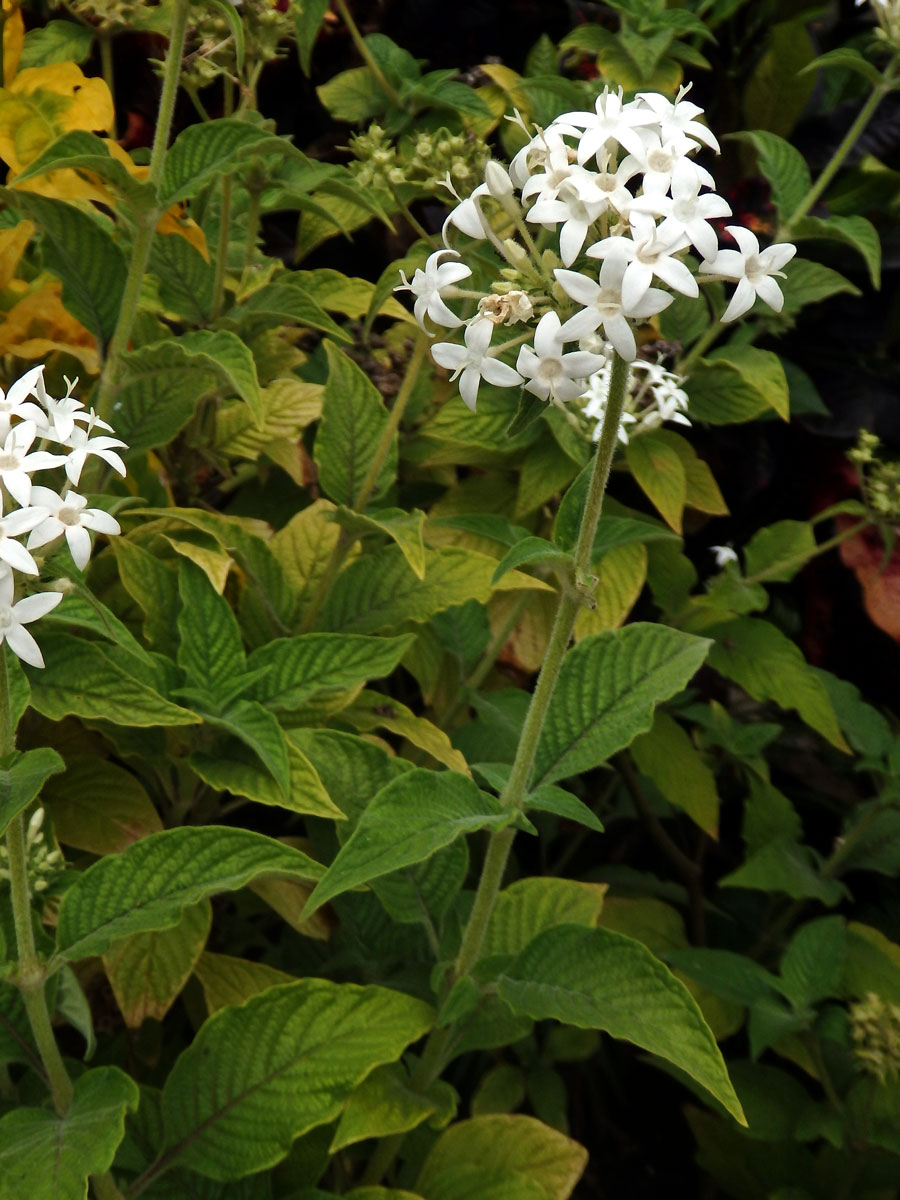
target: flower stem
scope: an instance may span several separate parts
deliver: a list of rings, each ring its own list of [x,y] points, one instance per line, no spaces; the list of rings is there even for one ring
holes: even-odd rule
[[[102,27],[98,32],[98,40],[99,44],[102,76],[109,90],[113,103],[113,117],[110,132],[113,139],[118,138],[115,103],[115,91],[114,66],[112,50],[112,36],[109,30]]]
[[[531,700],[510,777],[500,800],[508,808],[521,808],[544,722],[582,601],[572,589],[561,592],[559,605],[538,682]],[[595,536],[616,444],[627,391],[629,364],[615,353],[604,421],[594,460],[589,489],[574,554],[575,588],[587,582]],[[469,973],[478,958],[503,879],[515,832],[511,826],[491,834],[474,903],[449,983],[450,987]],[[452,1034],[450,1026],[432,1031],[410,1084],[416,1089],[428,1087],[441,1073]],[[402,1144],[403,1134],[384,1140],[376,1150],[362,1179],[366,1185],[376,1184],[390,1168]]]
[[[228,173],[223,177],[220,216],[220,222],[217,246],[211,308],[210,314],[213,321],[221,314],[223,304],[225,277],[227,268],[228,248],[230,232],[232,196],[232,174]],[[223,116],[232,116],[234,103],[232,84],[226,77],[223,81]]]
[[[98,391],[95,408],[102,419],[109,420],[114,407],[122,360],[127,348],[138,309],[141,289],[160,212],[155,198],[161,181],[173,114],[189,13],[189,0],[175,0],[175,8],[147,181],[155,200],[137,215],[135,236],[118,318],[110,343],[105,367]]]
[[[400,97],[388,80],[372,55],[353,18],[344,0],[336,0],[336,7],[361,57],[375,78],[379,86],[393,105],[399,108],[403,107]]]
[[[800,204],[778,231],[776,241],[790,238],[794,227],[818,201],[852,149],[883,99],[892,89],[893,80],[900,66],[897,58],[892,58],[884,71],[881,81],[874,86],[870,95],[831,158]]]
[[[360,513],[364,510],[377,484],[382,467],[387,456],[409,400],[430,339],[424,332],[420,332],[408,364],[404,378],[395,400],[377,447],[371,464],[352,506]],[[328,595],[347,554],[355,539],[342,530],[324,570],[298,629],[299,634],[308,632],[312,627]]]

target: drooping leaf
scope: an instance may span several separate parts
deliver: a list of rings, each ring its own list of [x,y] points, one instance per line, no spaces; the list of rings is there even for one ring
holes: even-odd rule
[[[72,1104],[65,1116],[60,1117],[46,1108],[19,1108],[0,1118],[0,1197],[4,1200],[34,1200],[38,1197],[51,1197],[55,1200],[85,1200],[88,1176],[107,1172],[124,1134],[125,1113],[138,1107],[138,1086],[117,1067],[107,1066],[88,1071],[75,1081]]]
[[[510,815],[497,801],[464,776],[453,772],[434,772],[418,769],[404,774],[377,793],[364,810],[355,829],[317,885],[303,914],[307,918],[330,899],[352,888],[405,866],[420,862],[464,834],[483,828],[498,829],[508,823]]]
[[[275,1164],[287,1154],[295,1137],[337,1117],[351,1092],[374,1067],[396,1060],[406,1047],[430,1028],[434,1011],[421,1001],[388,989],[308,979],[269,989],[238,1008],[223,1008],[207,1021],[189,1048],[181,1054],[166,1082],[162,1098],[167,1159],[216,1180],[237,1179]]]
[[[425,515],[419,508],[410,512],[397,508],[378,509],[363,515],[341,506],[335,514],[335,519],[342,528],[357,537],[362,537],[368,534],[385,534],[399,547],[410,567],[419,579],[425,579],[425,549],[423,537]]]
[[[65,844],[95,855],[115,854],[148,834],[160,832],[163,827],[157,812],[141,781],[124,767],[94,754],[71,755],[66,761],[64,775],[50,781],[45,790],[45,805],[51,813],[56,837]]]
[[[282,875],[310,880],[322,875],[322,867],[306,855],[261,834],[223,826],[177,828],[146,837],[119,854],[101,859],[78,877],[61,901],[57,929],[57,954],[70,961],[104,953],[117,940],[140,932],[169,929],[178,924],[186,907],[218,892],[236,890],[261,875]]]
[[[290,975],[267,964],[223,954],[203,951],[194,965],[193,973],[200,982],[210,1014],[224,1007],[240,1005],[250,998],[273,987],[294,981]]]
[[[500,976],[499,993],[515,1010],[536,1019],[551,1018],[584,1028],[597,1028],[641,1046],[680,1067],[718,1099],[740,1123],[744,1118],[716,1042],[689,992],[647,948],[632,939],[602,928],[585,929],[570,925],[555,927],[537,936]]]
[[[531,787],[556,781],[598,765],[650,727],[655,706],[684,688],[708,654],[711,643],[660,625],[637,623],[621,629],[587,637],[569,650],[563,661],[553,701],[538,747]]]

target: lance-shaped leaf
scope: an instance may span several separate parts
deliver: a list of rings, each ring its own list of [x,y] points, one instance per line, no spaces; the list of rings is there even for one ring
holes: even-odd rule
[[[18,187],[28,180],[46,172],[62,168],[73,168],[91,171],[113,185],[127,200],[133,209],[147,208],[153,203],[153,192],[151,187],[131,174],[124,163],[111,155],[105,142],[94,134],[83,130],[70,130],[55,140],[15,178],[13,186]]]
[[[228,603],[215,589],[203,569],[184,558],[179,565],[179,591],[182,605],[178,620],[180,639],[178,661],[192,683],[207,692],[215,699],[223,698],[232,690],[245,670],[245,655],[237,621]]]
[[[37,748],[22,753],[7,767],[0,768],[0,835],[4,834],[10,822],[30,804],[40,793],[49,777],[65,770],[65,763],[56,752],[48,748]]]
[[[515,1011],[539,1020],[554,1019],[579,1027],[601,1029],[615,1037],[625,1039],[675,1064],[710,1092],[739,1122],[744,1123],[743,1113],[713,1035],[687,988],[641,943],[605,928],[587,929],[565,924],[540,933],[499,977],[499,993]]]
[[[433,1010],[421,1001],[389,989],[307,979],[268,990],[239,1007],[223,1009],[210,1018],[176,1063],[165,1085],[162,1102],[168,1160],[217,1180],[235,1179],[275,1164],[287,1154],[295,1137],[337,1117],[351,1091],[377,1066],[397,1060],[407,1045],[421,1037],[433,1023]]]
[[[274,715],[255,701],[238,699],[232,702],[220,713],[203,713],[206,723],[223,729],[235,736],[255,753],[274,779],[284,796],[288,795],[291,784],[291,763],[285,734]]]
[[[325,342],[329,365],[329,374],[323,399],[323,413],[314,448],[314,454],[322,489],[332,500],[352,507],[375,461],[376,450],[388,424],[389,416],[379,392],[358,366],[332,344]],[[376,500],[392,483],[396,474],[397,451],[395,441],[379,469],[369,499]]]
[[[303,157],[288,140],[274,135],[253,124],[233,118],[222,118],[186,128],[180,133],[167,153],[160,190],[160,205],[164,210],[179,201],[194,195],[208,181],[229,171],[251,153],[276,153],[283,157],[287,155]]]
[[[399,777],[376,794],[361,816],[356,828],[316,887],[300,919],[305,919],[330,899],[354,887],[425,859],[460,836],[484,828],[498,829],[509,822],[510,812],[502,808],[497,800],[481,790],[470,779],[454,772],[435,772],[417,769]]]
[[[71,1108],[62,1118],[48,1109],[20,1108],[6,1114],[0,1121],[0,1195],[5,1200],[35,1200],[39,1197],[57,1200],[82,1200],[86,1197],[88,1175],[104,1173],[111,1166],[116,1150],[124,1135],[125,1113],[136,1109],[139,1095],[137,1085],[117,1067],[101,1067],[85,1073],[76,1081]]]
[[[316,695],[355,687],[368,680],[386,677],[393,671],[414,640],[414,635],[386,638],[349,634],[312,633],[295,637],[274,640],[254,652],[247,663],[250,670],[266,668],[268,672],[254,686],[250,694],[254,700],[277,711],[290,711]]]
[[[570,650],[564,658],[551,708],[538,746],[532,787],[566,778],[600,764],[651,726],[656,704],[682,691],[703,661],[712,643],[661,625],[637,623],[627,627],[587,637]]]
[[[323,868],[305,854],[264,835],[230,827],[208,826],[172,829],[141,839],[120,854],[103,858],[78,877],[61,901],[57,930],[57,954],[70,961],[103,954],[113,942],[141,931],[170,929],[180,921],[184,908],[218,892],[237,890],[255,878],[266,875],[313,880],[320,878]]]
[[[344,506],[340,506],[335,515],[336,522],[354,537],[361,538],[371,534],[388,536],[396,543],[410,567],[419,579],[424,579],[426,569],[424,539],[423,535],[425,515],[419,508],[409,512],[399,508],[387,508],[375,510],[365,515],[359,514]]]

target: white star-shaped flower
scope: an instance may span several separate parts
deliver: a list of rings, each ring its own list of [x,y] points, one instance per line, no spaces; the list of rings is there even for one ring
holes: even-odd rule
[[[7,570],[0,574],[0,646],[5,640],[15,655],[28,664],[38,668],[44,668],[44,660],[36,641],[24,626],[39,619],[58,605],[63,598],[61,592],[44,592],[29,596],[13,604],[14,584],[12,572]]]
[[[570,266],[582,249],[591,225],[607,207],[607,198],[597,189],[589,172],[582,172],[583,178],[572,177],[561,185],[556,199],[539,198],[527,214],[527,220],[539,223],[550,229],[561,223],[559,239],[560,256],[565,266]]]
[[[661,136],[664,142],[677,142],[685,151],[697,148],[697,143],[702,143],[718,154],[720,150],[717,140],[709,128],[696,120],[704,112],[701,107],[683,99],[689,87],[684,87],[679,92],[674,103],[661,93],[647,92],[638,93],[636,97],[651,109],[659,123]]]
[[[534,334],[534,348],[524,345],[520,349],[516,366],[519,373],[526,378],[525,389],[544,400],[554,399],[560,401],[573,400],[584,394],[587,378],[602,368],[607,360],[602,356],[582,351],[564,353],[559,335],[561,324],[557,314],[550,310],[541,319]]]
[[[634,201],[632,210],[665,217],[659,229],[659,238],[673,241],[684,235],[705,259],[713,258],[718,248],[718,238],[709,220],[731,215],[730,205],[723,198],[713,193],[699,194],[704,181],[696,165],[687,159],[682,159],[673,167],[670,197],[657,193],[646,193]]]
[[[67,462],[63,456],[51,454],[44,451],[28,453],[37,433],[34,421],[25,421],[8,431],[0,452],[0,481],[12,497],[24,508],[30,504],[32,487],[31,474],[38,470],[49,469]]]
[[[656,288],[648,288],[636,302],[625,306],[622,295],[622,284],[629,260],[621,247],[612,247],[602,263],[597,283],[578,272],[557,268],[554,273],[563,290],[573,299],[585,307],[561,326],[560,335],[565,340],[580,339],[602,326],[604,334],[621,357],[631,362],[636,356],[636,342],[628,318],[643,320],[662,311],[672,303],[673,297]]]
[[[491,320],[482,316],[469,323],[465,330],[465,347],[446,342],[435,344],[432,348],[432,357],[437,364],[453,372],[452,379],[459,377],[460,396],[471,410],[475,411],[479,384],[482,378],[496,386],[505,387],[514,386],[523,382],[522,376],[510,366],[489,355],[488,350],[495,325]]]
[[[588,248],[587,256],[603,259],[611,252],[623,253],[628,260],[622,284],[622,299],[625,307],[630,308],[644,296],[655,275],[674,290],[692,298],[698,297],[699,291],[697,282],[685,264],[672,255],[687,246],[687,238],[679,238],[674,243],[662,240],[653,219],[649,215],[635,212],[631,217],[632,238],[618,237],[604,239]]]
[[[658,118],[652,108],[633,102],[623,104],[623,91],[612,92],[606,87],[595,103],[595,112],[568,112],[556,119],[562,123],[567,123],[584,130],[578,146],[578,163],[583,164],[596,155],[603,152],[608,142],[616,142],[631,154],[639,154],[641,150],[641,141],[637,131],[638,127],[656,123]]]
[[[38,568],[32,556],[24,546],[15,539],[31,531],[49,515],[49,509],[39,504],[12,511],[5,517],[0,518],[0,560],[9,567],[27,574],[38,575]],[[32,487],[32,500],[35,490],[42,491]]]
[[[780,312],[784,302],[783,295],[773,276],[785,277],[781,269],[796,254],[796,247],[789,243],[773,244],[760,252],[758,239],[751,231],[740,226],[727,226],[727,230],[738,244],[739,250],[722,250],[710,261],[701,264],[699,271],[737,281],[737,287],[721,320],[727,322],[734,320],[749,310],[758,296],[776,312]]]
[[[126,473],[124,462],[116,451],[120,448],[127,448],[126,443],[118,439],[106,436],[94,437],[90,436],[94,427],[99,425],[108,428],[91,409],[85,429],[75,423],[69,437],[62,443],[71,449],[64,461],[67,476],[72,485],[77,485],[88,455],[96,455],[124,477]]]
[[[99,509],[86,507],[86,498],[71,491],[63,497],[49,489],[36,486],[33,490],[33,497],[36,503],[46,510],[46,514],[31,532],[27,544],[29,549],[40,547],[64,535],[73,560],[78,568],[83,570],[89,561],[91,550],[90,530],[115,536],[121,532],[119,524],[111,515]]]
[[[448,288],[471,275],[471,270],[461,262],[440,262],[441,256],[450,254],[459,257],[456,251],[444,248],[432,253],[426,262],[424,271],[417,268],[411,281],[407,280],[405,273],[401,271],[402,284],[395,287],[394,291],[409,290],[415,295],[414,314],[417,322],[423,330],[425,313],[436,323],[453,329],[463,323],[447,306],[442,299],[442,292]]]

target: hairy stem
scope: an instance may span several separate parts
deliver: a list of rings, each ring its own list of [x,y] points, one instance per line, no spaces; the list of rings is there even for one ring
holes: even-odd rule
[[[161,213],[155,200],[137,216],[136,231],[118,319],[112,337],[95,407],[102,419],[109,420],[114,408],[122,361],[128,345],[137,313],[142,285],[158,220]],[[176,0],[171,34],[151,155],[148,184],[155,198],[161,181],[173,114],[189,13],[189,0]]]

